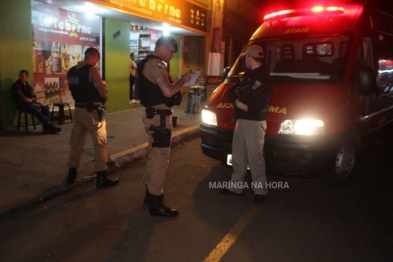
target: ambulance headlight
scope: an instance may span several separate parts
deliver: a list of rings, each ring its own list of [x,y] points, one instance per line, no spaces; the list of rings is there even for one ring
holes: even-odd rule
[[[216,114],[210,111],[203,109],[201,114],[201,118],[202,122],[203,123],[208,125],[217,126],[217,121]]]
[[[323,128],[324,124],[322,120],[312,119],[300,119],[296,120],[286,120],[281,123],[280,129],[277,134],[303,135],[308,135],[306,136],[317,135],[322,135],[324,132]]]

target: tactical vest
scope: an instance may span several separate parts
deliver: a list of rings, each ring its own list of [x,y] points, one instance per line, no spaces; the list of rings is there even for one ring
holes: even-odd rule
[[[148,107],[166,103],[166,98],[162,92],[158,84],[155,84],[150,81],[143,75],[143,71],[145,64],[149,59],[156,58],[161,60],[162,59],[154,55],[147,55],[147,57],[139,62],[137,66],[136,75],[136,80],[135,85],[139,92],[140,98],[140,102],[143,106]]]
[[[103,98],[100,96],[98,91],[93,84],[89,81],[88,77],[90,68],[94,66],[88,64],[76,70],[76,66],[72,67],[69,71],[67,76],[68,80],[69,87],[71,91],[73,98],[76,103],[84,103],[99,102],[103,102]]]

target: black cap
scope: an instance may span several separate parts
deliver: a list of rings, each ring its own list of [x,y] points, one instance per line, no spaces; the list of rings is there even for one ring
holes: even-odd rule
[[[156,45],[158,47],[165,44],[171,44],[173,47],[176,53],[178,49],[178,46],[176,40],[171,36],[162,36],[157,40]]]

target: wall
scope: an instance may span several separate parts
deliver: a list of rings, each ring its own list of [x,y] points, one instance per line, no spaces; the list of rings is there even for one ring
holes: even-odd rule
[[[173,79],[181,75],[180,68],[180,55],[182,51],[181,48],[181,39],[177,36],[176,35],[172,35],[172,36],[176,41],[178,45],[178,51],[174,54],[174,58],[170,60],[170,75],[172,78]]]
[[[103,75],[107,84],[109,94],[107,104],[107,112],[111,112],[129,109],[129,73],[130,35],[130,23],[120,21],[108,18],[104,18],[104,46],[105,53],[100,56],[104,57],[104,71]]]
[[[18,74],[21,69],[29,70],[30,74],[28,81],[32,84],[32,72],[33,68],[32,59],[32,49],[26,47],[32,47],[31,14],[31,5],[30,0],[19,0],[17,1],[0,1],[0,88],[0,130],[6,130],[15,128],[17,119],[16,112],[11,96],[11,86],[18,78]]]

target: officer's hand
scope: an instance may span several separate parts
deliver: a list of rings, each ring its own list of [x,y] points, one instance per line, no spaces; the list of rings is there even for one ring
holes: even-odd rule
[[[247,112],[248,110],[248,106],[245,104],[241,102],[237,99],[236,100],[236,106],[240,109]]]
[[[175,83],[180,80],[180,77],[177,77],[173,79],[174,84]]]
[[[185,72],[187,73],[182,74],[181,79],[182,80],[186,83],[187,82],[191,80],[191,73],[189,72]]]

